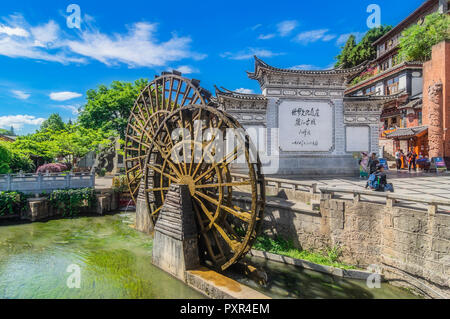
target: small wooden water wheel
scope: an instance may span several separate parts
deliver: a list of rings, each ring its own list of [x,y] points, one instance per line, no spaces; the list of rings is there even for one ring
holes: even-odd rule
[[[224,270],[239,260],[250,250],[262,223],[265,201],[264,181],[261,171],[261,166],[257,153],[244,129],[233,117],[216,108],[214,104],[207,105],[205,98],[202,103],[186,105],[185,103],[164,108],[162,112],[155,112],[150,116],[138,118],[139,101],[130,119],[129,129],[133,134],[129,139],[138,143],[131,151],[137,152],[127,158],[128,164],[129,180],[133,183],[142,177],[146,201],[154,224],[162,208],[171,184],[179,184],[188,185],[196,218],[197,228],[199,232],[199,254],[204,263],[219,270]],[[232,178],[231,166],[236,161],[247,168],[248,179],[238,181]],[[246,199],[240,201],[241,205],[237,206],[235,197],[236,191],[246,191]],[[129,187],[135,195],[139,186],[134,185]],[[200,97],[189,101],[200,101],[202,90],[197,88]],[[146,101],[142,94],[138,100]],[[146,125],[133,124],[137,121]],[[146,96],[152,96],[151,90]]]

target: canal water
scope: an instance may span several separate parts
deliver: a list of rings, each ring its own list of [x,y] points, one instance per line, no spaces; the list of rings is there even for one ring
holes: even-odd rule
[[[107,298],[203,298],[200,294],[164,272],[151,265],[151,238],[132,229],[134,213],[123,213],[108,216],[53,220],[47,222],[10,225],[0,224],[0,299],[9,298],[86,298],[90,299]],[[398,288],[383,284],[381,289],[367,289],[364,281],[346,280],[289,266],[254,258],[252,262],[266,269],[270,279],[267,287],[263,288],[240,276],[240,281],[261,291],[275,298],[415,298],[412,294]],[[80,288],[68,288],[76,285],[76,274],[80,270]]]

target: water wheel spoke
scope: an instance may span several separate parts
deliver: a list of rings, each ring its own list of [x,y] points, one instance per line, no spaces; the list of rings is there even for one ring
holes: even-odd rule
[[[221,204],[215,199],[199,191],[197,191],[194,193],[201,197],[213,204],[217,206],[218,205],[220,205],[220,208],[238,218],[247,223],[251,222],[251,213],[247,212],[242,212],[236,211],[236,210],[225,205]]]
[[[249,185],[251,184],[250,181],[244,181],[242,182],[234,182],[224,183],[206,184],[198,185],[194,186],[198,189],[207,188],[228,187],[239,186]]]
[[[169,174],[164,172],[160,169],[154,165],[152,165],[149,163],[147,164],[149,168],[154,170],[156,171],[160,174],[175,182],[175,183],[178,182],[178,179],[175,177]]]
[[[168,191],[169,189],[169,187],[161,187],[157,188],[154,188],[146,189],[147,192],[164,191]]]
[[[223,162],[220,162],[220,161],[213,164],[209,169],[204,172],[198,177],[193,181],[197,182],[204,177],[209,173],[215,168],[219,166],[221,167],[228,166],[233,161],[238,158],[239,154],[238,152],[237,154],[237,148],[235,148],[235,150],[224,157]],[[233,155],[230,162],[227,161],[231,158],[228,158],[232,155]]]
[[[151,215],[153,216],[157,214],[163,207],[163,205],[160,206],[160,207],[153,211],[152,211]]]

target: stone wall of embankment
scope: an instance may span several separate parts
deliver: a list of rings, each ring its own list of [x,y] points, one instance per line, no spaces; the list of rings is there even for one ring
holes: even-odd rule
[[[374,264],[383,270],[384,277],[394,284],[411,288],[431,298],[450,298],[450,213],[438,209],[440,203],[431,202],[427,203],[422,200],[414,199],[423,202],[411,205],[404,196],[398,199],[383,194],[379,197],[368,199],[369,192],[353,193],[349,190],[350,199],[334,198],[334,191],[321,190],[320,208],[313,209],[290,200],[273,197],[268,198],[264,219],[263,232],[271,236],[281,236],[286,239],[292,239],[299,248],[311,250],[321,250],[332,247],[339,247],[341,251],[341,261],[364,268]],[[236,199],[237,204],[249,207],[249,198],[242,196]]]

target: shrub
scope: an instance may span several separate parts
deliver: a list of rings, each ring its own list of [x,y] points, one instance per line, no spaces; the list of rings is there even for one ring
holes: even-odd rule
[[[442,41],[450,39],[450,17],[446,14],[441,14],[437,12],[426,16],[423,24],[414,24],[402,33],[399,44],[400,49],[399,51],[399,55],[402,60],[426,61],[431,58],[432,51],[432,47]]]
[[[127,192],[128,190],[128,183],[126,175],[121,175],[113,178],[112,186],[113,190],[120,193]]]
[[[103,177],[105,176],[107,171],[106,170],[105,168],[101,168],[98,172],[99,173],[97,173],[99,177]]]
[[[45,164],[41,166],[37,169],[36,173],[46,173],[47,171],[51,173],[59,173],[65,171],[67,171],[69,168],[67,164],[59,163],[52,163],[48,164]]]
[[[94,205],[96,197],[95,194],[94,189],[90,188],[86,188],[82,189],[78,189],[58,190],[52,192],[49,197],[50,204],[57,209],[63,209],[63,216],[68,217],[76,217],[80,212],[82,207],[86,206],[91,207]]]
[[[35,167],[33,161],[26,155],[21,153],[15,149],[12,143],[0,141],[0,174],[17,173],[21,171],[26,172],[33,172]]]
[[[8,216],[18,214],[26,210],[27,206],[27,200],[28,196],[20,192],[0,192],[0,216]]]

